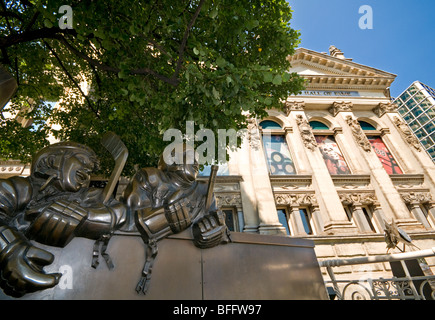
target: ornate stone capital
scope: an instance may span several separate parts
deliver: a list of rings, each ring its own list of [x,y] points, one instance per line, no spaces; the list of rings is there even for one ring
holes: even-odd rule
[[[416,137],[411,130],[407,124],[398,117],[394,117],[393,121],[396,126],[401,134],[404,138],[406,142],[417,150],[417,151],[421,151],[422,149],[421,145]]]
[[[353,107],[353,103],[351,102],[334,102],[333,104],[328,110],[334,117],[340,112],[348,112],[352,111]]]
[[[352,116],[347,116],[346,119],[347,124],[348,124],[352,131],[352,133],[356,142],[362,147],[364,151],[369,152],[371,152],[372,149],[371,144],[367,137],[363,131],[358,121],[357,120],[352,118]]]
[[[379,103],[378,106],[371,110],[379,117],[382,117],[384,114],[389,113],[396,113],[397,111],[397,105],[391,102],[387,102],[389,103]]]
[[[377,196],[373,193],[340,193],[339,195],[340,199],[344,206],[345,205],[358,206],[365,205],[374,205],[378,203]]]
[[[292,111],[304,111],[305,106],[305,102],[303,101],[285,101],[284,106],[284,111],[288,117],[290,113]]]
[[[314,136],[312,132],[312,129],[308,122],[302,115],[298,114],[296,117],[296,121],[298,125],[300,133],[301,133],[302,140],[304,144],[309,150],[314,151],[315,149],[318,145]]]
[[[405,193],[401,193],[402,198],[406,204],[418,204],[429,203],[432,201],[432,197],[430,192],[407,192]]]

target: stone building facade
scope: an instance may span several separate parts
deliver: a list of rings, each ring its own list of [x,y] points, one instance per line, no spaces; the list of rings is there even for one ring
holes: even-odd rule
[[[292,66],[291,72],[297,72],[307,80],[306,89],[301,95],[288,97],[281,109],[270,110],[267,119],[252,119],[242,147],[239,151],[232,153],[225,173],[218,177],[217,198],[235,231],[308,238],[314,241],[316,253],[319,259],[351,258],[386,254],[387,250],[384,238],[384,223],[394,220],[398,226],[407,232],[420,249],[435,247],[435,165],[421,147],[406,125],[401,121],[396,106],[391,101],[388,90],[396,76],[390,73],[356,63],[344,57],[343,52],[331,46],[329,54],[299,48],[290,59]],[[349,266],[338,269],[337,274],[356,279],[372,273],[382,276],[391,274],[389,264],[380,263],[372,266]],[[427,262],[432,268],[435,264],[435,260],[428,258]]]

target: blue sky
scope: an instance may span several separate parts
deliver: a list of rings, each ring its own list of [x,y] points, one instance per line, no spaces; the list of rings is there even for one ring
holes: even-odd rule
[[[293,10],[292,28],[301,31],[301,42],[299,46],[319,52],[328,52],[329,45],[334,45],[343,51],[347,59],[352,57],[354,62],[386,71],[398,75],[391,87],[391,93],[394,98],[399,95],[413,82],[417,80],[435,88],[435,0],[416,0],[412,1],[398,0],[288,0]],[[364,5],[369,5],[373,11],[373,29],[360,29],[359,24],[360,18],[364,15],[359,13],[359,8]]]

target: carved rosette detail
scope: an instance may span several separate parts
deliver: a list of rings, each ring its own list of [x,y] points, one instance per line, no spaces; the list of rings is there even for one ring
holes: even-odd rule
[[[275,194],[275,200],[276,204],[280,205],[301,206],[318,206],[317,197],[313,194],[297,194],[282,193],[278,194]]]
[[[404,138],[407,143],[413,147],[418,151],[421,151],[422,149],[421,145],[416,137],[411,130],[407,124],[397,117],[396,118],[395,116],[393,121],[396,126],[401,134]]]
[[[362,147],[364,151],[369,152],[373,151],[372,150],[371,144],[367,137],[363,131],[357,120],[352,118],[352,116],[347,116],[346,119],[347,124],[348,124],[352,131],[352,133],[356,142]]]
[[[304,111],[305,106],[305,102],[303,101],[285,101],[284,106],[283,108],[286,115],[289,116],[290,112],[293,111]]]
[[[353,108],[353,103],[351,102],[334,102],[333,104],[328,110],[334,117],[340,112],[351,112]]]
[[[373,193],[341,193],[340,195],[339,193],[340,200],[343,204],[344,205],[349,205],[353,206],[362,205],[374,205],[378,203],[377,196]]]
[[[299,114],[299,115],[296,116],[296,121],[298,125],[302,140],[304,144],[309,150],[314,151],[315,149],[318,145],[314,136],[312,132],[312,129],[308,122],[303,116]]]

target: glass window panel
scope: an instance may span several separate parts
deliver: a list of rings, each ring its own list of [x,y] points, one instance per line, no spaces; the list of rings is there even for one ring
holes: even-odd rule
[[[310,224],[310,218],[308,213],[306,209],[299,209],[299,211],[303,225],[305,233],[309,235],[313,234],[313,231]]]
[[[329,130],[329,127],[325,124],[321,122],[317,121],[310,121],[309,123],[312,129],[315,130]]]
[[[406,101],[410,96],[408,92],[406,90],[400,97],[401,100]]]
[[[375,130],[377,129],[370,124],[364,121],[359,121],[359,123],[362,129],[365,130]]]
[[[431,146],[432,144],[431,140],[428,138],[424,138],[420,140],[420,141],[424,148],[427,148]]]
[[[287,235],[289,235],[291,234],[290,231],[287,218],[286,211],[285,209],[278,209],[277,212],[279,222],[285,227]]]
[[[409,109],[413,109],[417,104],[411,97],[406,103]]]
[[[414,131],[419,130],[417,129],[421,126],[420,125],[417,120],[415,120],[409,123],[409,127]]]
[[[435,119],[435,109],[433,108],[431,109],[429,109],[426,113],[431,119]]]
[[[430,122],[424,126],[424,128],[426,131],[426,132],[430,133],[435,132],[435,126],[433,122]]]
[[[226,225],[230,231],[235,231],[234,214],[234,210],[230,209],[224,209],[222,210],[225,214],[225,221]]]
[[[367,220],[367,222],[370,228],[373,232],[376,232],[376,230],[372,222],[372,215],[369,213],[367,208],[363,207],[362,209],[366,220]]]
[[[326,165],[330,174],[351,174],[350,170],[333,136],[321,135],[316,135],[315,137],[323,157]]]
[[[426,124],[429,120],[430,122],[430,118],[425,114],[421,115],[418,119],[419,123],[422,125]]]
[[[269,120],[265,120],[260,123],[260,127],[264,129],[282,129],[280,125],[277,123],[273,121]]]
[[[399,106],[398,111],[402,116],[408,111],[406,108],[400,107]]]
[[[415,133],[416,137],[419,139],[424,138],[422,137],[426,136],[426,132],[425,134],[424,130],[417,130]]]
[[[424,111],[428,110],[432,108],[432,105],[430,101],[428,100],[430,99],[426,99],[424,100],[420,103],[420,107],[424,110],[426,110]]]
[[[423,113],[423,110],[421,108],[417,107],[413,109],[412,112],[413,113],[415,117],[417,117]]]
[[[217,174],[219,176],[228,176],[229,174],[229,170],[228,163],[226,162],[224,163],[219,164],[219,168]],[[201,176],[210,176],[211,170],[211,165],[204,165],[199,171],[198,175]]]
[[[269,135],[265,134],[263,137],[263,143],[270,172],[271,175],[291,175],[296,174],[295,167],[290,155],[290,151],[283,135]]]
[[[412,95],[419,91],[419,88],[414,85],[411,85],[407,91],[407,93],[408,91],[410,95]]]
[[[415,119],[413,115],[410,113],[407,114],[403,117],[406,122],[408,123],[414,120]]]
[[[388,174],[403,174],[402,170],[401,170],[396,161],[383,142],[381,137],[375,136],[367,136],[368,139],[372,145],[373,148],[378,157]]]
[[[417,101],[419,101],[423,100],[426,96],[420,91],[421,92],[417,92],[414,96],[413,98]]]

